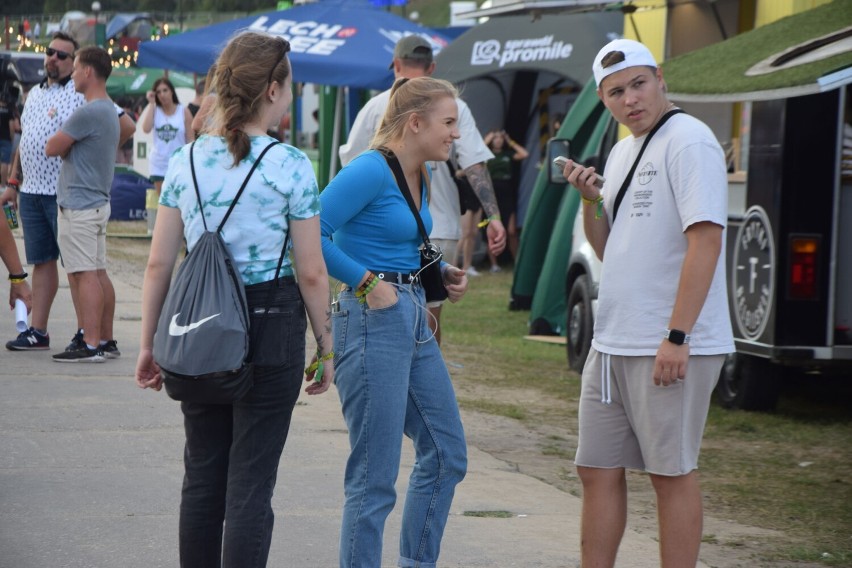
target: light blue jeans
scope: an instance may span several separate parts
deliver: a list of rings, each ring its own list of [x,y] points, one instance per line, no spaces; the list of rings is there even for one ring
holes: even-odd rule
[[[345,496],[340,545],[340,568],[378,568],[381,564],[383,531],[386,519],[396,502],[395,482],[399,472],[403,434],[412,440],[416,455],[404,507],[400,540],[399,566],[405,568],[435,568],[455,488],[465,475],[467,464],[465,439],[454,391],[439,348],[427,325],[424,294],[419,285],[399,285],[397,304],[382,309],[369,309],[355,299],[351,290],[341,292],[338,309],[332,316],[335,351],[336,383],[349,432],[351,452],[347,464],[344,483]]]

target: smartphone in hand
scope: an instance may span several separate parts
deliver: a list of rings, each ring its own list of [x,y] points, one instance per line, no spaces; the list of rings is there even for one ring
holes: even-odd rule
[[[552,161],[560,170],[564,170],[566,163],[567,165],[568,160],[565,156],[558,156]],[[604,184],[605,179],[599,174],[595,173],[594,185],[600,189],[602,189]],[[583,166],[575,162],[575,165],[582,167]]]

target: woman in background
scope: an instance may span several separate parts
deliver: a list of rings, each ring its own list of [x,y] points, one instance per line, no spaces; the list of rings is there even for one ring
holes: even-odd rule
[[[159,196],[169,161],[174,152],[185,144],[191,142],[195,139],[194,132],[191,127],[192,116],[188,109],[180,104],[173,84],[164,76],[155,81],[152,90],[145,93],[148,103],[138,120],[144,133],[149,133],[153,130],[153,147],[149,160],[149,176]]]
[[[518,196],[518,190],[517,185],[513,183],[513,161],[520,161],[528,157],[528,152],[525,148],[510,138],[505,130],[489,132],[483,139],[496,157],[486,163],[494,186],[501,217],[506,223],[509,249],[513,258],[516,259],[519,245],[519,241],[516,216]],[[497,258],[489,250],[490,269],[492,273],[501,271]]]

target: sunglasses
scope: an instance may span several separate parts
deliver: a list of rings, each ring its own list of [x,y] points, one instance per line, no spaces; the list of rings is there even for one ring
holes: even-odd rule
[[[45,52],[47,57],[56,56],[59,60],[63,61],[72,56],[72,54],[61,50],[57,50],[53,48],[47,48]]]

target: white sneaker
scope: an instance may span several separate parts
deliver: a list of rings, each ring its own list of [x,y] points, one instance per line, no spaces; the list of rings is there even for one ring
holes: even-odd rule
[[[472,266],[466,270],[466,274],[470,277],[475,277],[480,276],[480,272],[479,272]]]
[[[490,267],[490,272],[493,273],[498,273],[502,271],[502,268],[498,265],[494,265]]]

